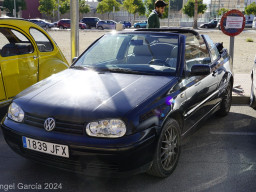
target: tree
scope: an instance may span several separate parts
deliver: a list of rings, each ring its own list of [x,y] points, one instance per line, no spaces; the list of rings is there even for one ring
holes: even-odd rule
[[[134,4],[134,0],[124,0],[123,5],[124,9],[130,14],[134,13],[136,8],[138,7],[135,5]]]
[[[41,13],[46,13],[44,14],[48,15],[52,16],[53,14],[53,10],[56,10],[56,1],[54,0],[40,0],[39,3],[40,4],[38,9],[40,12]]]
[[[89,12],[90,12],[90,7],[86,2],[85,0],[79,0],[79,12],[81,13],[85,13],[85,14]]]
[[[197,11],[194,9],[196,9],[195,4],[195,0],[189,0],[188,1],[184,6],[183,10],[182,10],[184,14],[188,15],[190,17],[194,17],[194,21],[193,28],[198,27],[194,25],[197,25],[197,14],[201,14],[202,14],[206,11],[207,7],[207,4],[203,4],[203,0],[196,0],[197,2],[198,7],[197,5]],[[195,12],[197,12],[197,13],[196,15]]]
[[[60,4],[59,10],[61,14],[63,14],[67,13],[70,9],[70,0],[59,0]],[[56,3],[56,9],[58,9],[58,5]]]
[[[114,11],[113,10],[113,6],[115,9],[115,11],[119,11],[120,9],[121,4],[119,3],[115,0],[102,0],[98,5],[96,9],[97,9],[97,13],[99,13],[103,14],[107,12],[108,12],[108,19],[109,17],[110,12]]]
[[[127,10],[128,13],[133,14],[134,14],[134,19],[135,21],[135,17],[137,13],[140,15],[145,15],[145,11],[146,11],[144,4],[142,0],[124,0],[123,5],[124,9]]]
[[[256,3],[254,2],[252,3],[245,8],[245,11],[246,15],[252,15],[250,14],[255,15],[256,15]]]
[[[195,0],[194,9],[194,16],[193,29],[197,29],[197,25],[198,11],[198,0]]]
[[[14,15],[13,14],[14,4],[14,0],[4,0],[3,3],[3,7],[4,7],[10,12],[13,17]],[[26,4],[25,0],[17,0],[15,1],[16,3],[16,14],[17,14],[20,6],[21,10],[27,9],[26,8]],[[16,17],[18,15],[15,16]]]
[[[116,0],[118,3],[123,4],[124,0]],[[98,2],[102,2],[104,0],[97,0]]]
[[[219,16],[223,15],[230,10],[226,8],[221,8],[217,10],[217,15]]]

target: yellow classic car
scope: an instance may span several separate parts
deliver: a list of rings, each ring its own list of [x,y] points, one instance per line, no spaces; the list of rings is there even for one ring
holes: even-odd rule
[[[53,74],[68,68],[68,63],[61,51],[49,34],[36,24],[20,19],[0,18],[0,106],[8,105],[12,98],[24,89],[41,80]]]

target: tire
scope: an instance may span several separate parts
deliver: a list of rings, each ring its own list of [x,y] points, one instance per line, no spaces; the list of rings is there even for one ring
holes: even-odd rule
[[[217,115],[223,117],[227,115],[229,113],[232,102],[232,85],[230,81],[229,83],[224,92],[224,93],[221,104],[220,103],[220,108],[217,112]]]
[[[139,24],[138,26],[137,24],[135,28],[140,28]]]
[[[102,26],[98,26],[97,29],[99,30],[103,30],[103,27]]]
[[[177,165],[181,150],[180,146],[181,144],[181,134],[180,127],[177,121],[173,119],[169,119],[164,125],[161,132],[157,142],[157,147],[154,156],[153,163],[149,170],[146,172],[149,174],[158,177],[164,178],[169,176],[173,172]]]
[[[64,29],[63,26],[60,26],[59,29]]]

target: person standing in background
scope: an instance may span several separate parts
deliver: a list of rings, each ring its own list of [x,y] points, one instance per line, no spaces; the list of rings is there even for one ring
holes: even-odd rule
[[[164,12],[165,7],[168,5],[168,4],[161,0],[157,0],[155,3],[155,9],[153,10],[152,11],[148,18],[148,21],[147,28],[160,28],[160,22],[159,18],[161,18],[161,17]]]

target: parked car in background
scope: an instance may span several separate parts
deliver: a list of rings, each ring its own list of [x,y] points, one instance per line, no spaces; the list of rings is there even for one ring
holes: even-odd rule
[[[49,76],[65,69],[68,67],[68,63],[61,51],[49,34],[40,27],[34,23],[19,19],[0,19],[0,76],[1,74],[0,83],[0,105],[7,104],[13,99],[13,97],[26,88]]]
[[[53,23],[55,28],[56,26],[57,28],[58,21],[57,21]]]
[[[131,28],[131,23],[128,21],[120,21],[119,23],[123,24],[125,27],[126,28]]]
[[[50,28],[54,27],[54,24],[44,20],[40,19],[29,19],[29,21],[34,23],[38,25],[43,28]]]
[[[252,27],[254,29],[256,29],[256,18],[255,16],[253,20]]]
[[[98,21],[99,21],[101,20],[97,17],[86,17],[82,18],[81,22],[86,24],[87,28],[89,29],[93,27],[97,28],[96,27],[96,25]]]
[[[101,30],[106,29],[114,29],[116,28],[116,24],[117,24],[115,21],[111,20],[101,20],[97,22],[96,27],[96,28]],[[124,24],[123,27],[124,28],[125,28]]]
[[[253,22],[253,20],[249,21],[250,20],[246,20],[245,24],[245,28],[252,28]]]
[[[1,124],[4,137],[10,147],[19,154],[33,160],[49,165],[90,175],[102,175],[115,176],[143,172],[159,177],[168,177],[174,170],[177,165],[181,150],[182,139],[194,130],[196,126],[213,113],[224,116],[229,113],[232,97],[233,76],[229,64],[229,57],[227,51],[219,52],[212,40],[206,35],[201,35],[196,31],[188,29],[175,28],[173,29],[142,29],[133,31],[110,33],[100,38],[81,55],[70,68],[51,77],[27,89],[14,98],[7,115]]]
[[[70,28],[70,26],[71,20],[69,19],[61,19],[59,22],[58,20],[57,27],[61,29],[66,29]],[[79,28],[82,29],[86,29],[86,27],[87,29],[86,24],[80,22],[79,24]]]
[[[134,28],[146,28],[147,26],[147,21],[140,21],[142,22],[138,22],[134,24]]]
[[[221,28],[220,21],[218,22],[216,27],[220,30],[221,30]]]
[[[206,23],[200,25],[200,28],[216,28],[217,24],[218,24],[218,20],[211,20],[210,22]]]

